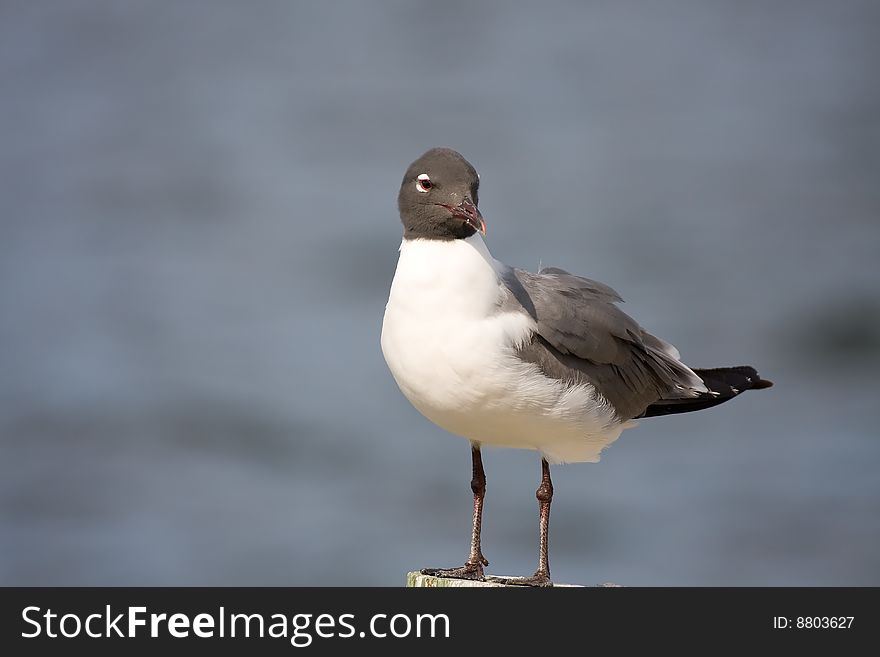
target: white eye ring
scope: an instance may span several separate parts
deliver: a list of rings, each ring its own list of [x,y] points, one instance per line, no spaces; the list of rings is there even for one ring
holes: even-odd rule
[[[432,187],[433,189],[433,184],[427,174],[423,173],[418,176],[416,182],[416,187],[418,192],[427,193]]]

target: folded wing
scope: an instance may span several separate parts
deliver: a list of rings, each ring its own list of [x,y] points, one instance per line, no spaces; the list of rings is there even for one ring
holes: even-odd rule
[[[623,300],[613,289],[603,283],[576,276],[558,268],[546,268],[537,273],[510,268],[502,275],[511,297],[508,302],[517,304],[536,321],[537,331],[528,344],[521,345],[520,356],[525,360],[536,363],[547,376],[579,383],[590,383],[613,406],[619,418],[628,419],[642,415],[648,406],[660,400],[688,399],[711,393],[697,374],[680,361],[678,351],[671,345],[647,332],[617,306]]]

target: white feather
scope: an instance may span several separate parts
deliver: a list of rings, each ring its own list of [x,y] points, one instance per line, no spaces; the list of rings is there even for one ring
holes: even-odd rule
[[[383,321],[381,345],[387,363],[404,396],[428,419],[450,432],[481,444],[538,450],[551,462],[598,461],[602,450],[635,422],[619,422],[608,403],[590,385],[574,385],[544,376],[536,365],[518,359],[516,351],[537,327],[531,317],[521,312],[501,312],[498,307],[506,292],[499,275],[501,265],[491,257],[479,233],[465,240],[404,240]]]

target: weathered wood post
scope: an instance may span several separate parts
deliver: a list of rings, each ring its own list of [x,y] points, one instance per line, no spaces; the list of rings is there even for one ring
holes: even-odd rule
[[[525,588],[518,585],[512,584],[506,584],[491,580],[490,578],[483,582],[470,580],[438,577],[430,575],[425,575],[418,571],[412,571],[407,573],[406,582],[406,587],[413,588],[463,588],[486,587],[500,587]],[[559,583],[554,583],[554,587],[581,587],[582,585]],[[615,587],[619,585],[605,583],[598,586],[607,587]]]

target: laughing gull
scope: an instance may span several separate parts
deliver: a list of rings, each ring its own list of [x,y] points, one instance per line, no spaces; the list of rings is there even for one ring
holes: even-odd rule
[[[417,410],[441,428],[471,441],[472,464],[473,518],[471,549],[466,563],[460,568],[423,570],[424,574],[482,580],[488,563],[481,551],[480,533],[486,482],[481,453],[481,445],[533,449],[541,454],[542,477],[536,493],[539,504],[539,560],[536,574],[507,583],[551,586],[548,558],[548,523],[553,492],[550,463],[597,462],[602,451],[640,418],[694,411],[718,405],[748,390],[772,386],[749,366],[694,370],[682,362],[677,348],[649,333],[615,305],[623,299],[610,286],[551,267],[534,273],[510,267],[492,257],[483,239],[486,227],[478,207],[479,176],[473,166],[455,150],[434,147],[408,167],[397,198],[404,234],[382,326],[381,344],[385,360],[401,391]]]

